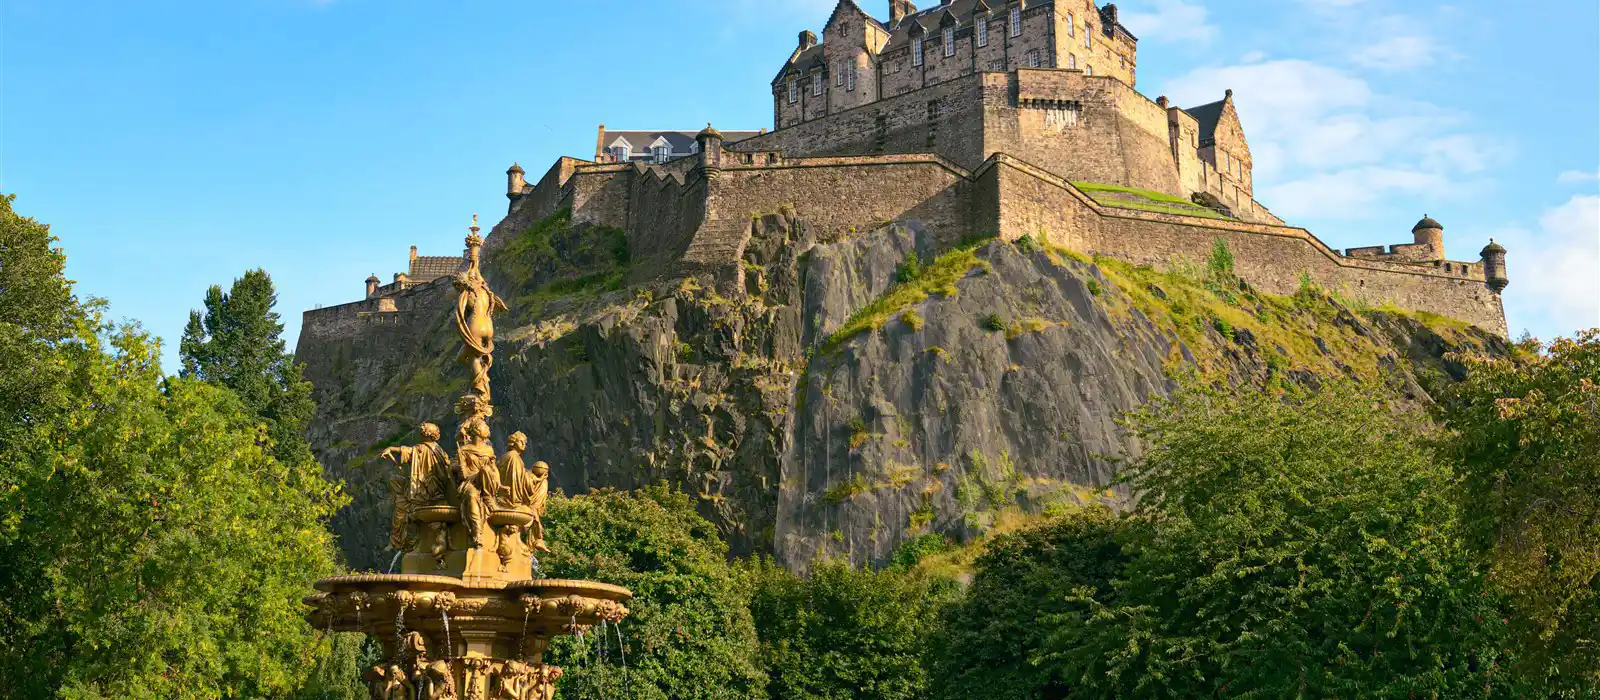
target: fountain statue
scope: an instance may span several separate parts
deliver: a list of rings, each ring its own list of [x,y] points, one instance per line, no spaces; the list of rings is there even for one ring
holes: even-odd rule
[[[459,361],[472,372],[471,390],[454,404],[459,419],[454,456],[438,444],[440,429],[432,423],[422,423],[420,445],[385,448],[379,456],[400,468],[388,485],[395,504],[389,541],[401,560],[401,573],[347,575],[318,580],[305,602],[313,609],[305,617],[319,629],[366,633],[382,644],[385,658],[362,674],[374,700],[551,700],[563,669],[545,663],[544,656],[553,637],[586,633],[596,624],[620,622],[627,615],[631,592],[619,586],[586,581],[528,578],[535,569],[537,552],[548,551],[542,519],[548,495],[549,465],[524,466],[527,437],[519,431],[508,438],[508,452],[496,458],[487,421],[493,414],[488,376],[494,345],[493,314],[507,307],[489,288],[479,269],[480,232],[475,214],[468,238],[465,269],[452,279],[458,294],[456,325],[464,346]]]

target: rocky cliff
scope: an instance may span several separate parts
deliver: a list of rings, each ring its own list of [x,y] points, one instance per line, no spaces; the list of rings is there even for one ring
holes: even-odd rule
[[[1021,241],[980,240],[941,250],[916,223],[888,225],[841,240],[819,240],[787,212],[755,218],[737,275],[665,278],[630,259],[621,231],[570,222],[561,214],[496,230],[485,272],[512,310],[501,318],[494,374],[497,441],[519,429],[529,435],[529,458],[550,462],[555,485],[569,492],[667,481],[693,495],[737,551],[772,551],[797,568],[823,554],[879,563],[906,537],[933,530],[963,537],[984,530],[1001,512],[1039,510],[1056,501],[1122,497],[1107,488],[1117,457],[1138,449],[1116,425],[1119,414],[1171,389],[1179,373],[1225,383],[1313,382],[1338,374],[1382,379],[1416,400],[1461,368],[1444,358],[1449,351],[1506,352],[1499,337],[1447,319],[1352,306],[1308,284],[1295,297],[1270,297],[1231,276],[1224,249],[1210,262],[1177,260],[1165,269],[1132,266]],[[447,279],[404,292],[395,312],[325,333],[307,327],[297,353],[316,389],[320,414],[310,437],[324,466],[346,482],[356,502],[334,523],[354,568],[386,568],[387,466],[373,458],[382,447],[414,440],[421,420],[451,426],[450,404],[466,385],[449,314],[454,294]]]

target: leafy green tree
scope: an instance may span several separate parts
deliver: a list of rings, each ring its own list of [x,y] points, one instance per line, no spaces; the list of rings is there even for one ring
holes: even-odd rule
[[[596,628],[582,640],[564,638],[553,644],[551,659],[568,673],[559,686],[562,698],[707,699],[751,699],[764,697],[765,677],[759,666],[755,632],[748,609],[748,595],[727,559],[728,550],[711,523],[697,514],[688,496],[663,485],[630,492],[599,490],[575,497],[552,496],[545,521],[552,551],[542,558],[546,576],[604,581],[632,589],[631,615],[618,627]]]
[[[48,226],[14,212],[12,205],[16,195],[0,194],[0,462],[20,430],[53,420],[57,389],[65,375],[65,367],[57,358],[57,346],[73,340],[87,309],[72,293],[71,284],[63,275],[65,258]]]
[[[1495,598],[1486,594],[1486,576],[1459,538],[1458,509],[1451,492],[1453,473],[1426,446],[1424,421],[1378,399],[1361,387],[1333,380],[1314,393],[1280,396],[1254,391],[1224,394],[1193,387],[1137,413],[1129,423],[1148,448],[1122,472],[1137,493],[1141,535],[1128,541],[1129,560],[1110,597],[1084,586],[1073,599],[1082,607],[1051,619],[1054,630],[1041,663],[1061,665],[1076,697],[1480,697],[1500,691],[1505,655]]]
[[[311,456],[304,434],[316,411],[309,382],[302,378],[301,369],[286,352],[279,315],[273,310],[277,297],[273,284],[265,270],[250,270],[234,281],[227,294],[216,284],[208,289],[204,302],[204,311],[191,311],[180,345],[183,377],[194,377],[224,386],[236,392],[252,412],[266,421],[274,455],[283,461],[301,461]]]
[[[753,592],[751,610],[761,642],[763,661],[769,676],[768,697],[785,700],[814,699],[918,699],[928,697],[928,679],[922,663],[926,641],[938,623],[938,609],[960,593],[953,581],[934,579],[901,569],[858,570],[840,559],[820,563],[802,578],[764,558],[744,565]]]
[[[1044,651],[1051,628],[1039,620],[1071,610],[1068,599],[1086,587],[1097,600],[1110,602],[1116,596],[1111,584],[1127,561],[1119,537],[1129,526],[1107,508],[1098,505],[1071,509],[1032,528],[1000,536],[988,544],[976,563],[972,582],[965,597],[946,611],[939,631],[930,646],[931,697],[945,699],[982,697],[997,700],[1064,699],[1071,685],[1061,664],[1034,664],[1033,659]]]
[[[1514,358],[1460,357],[1468,369],[1467,379],[1447,389],[1437,411],[1450,433],[1442,443],[1462,476],[1459,493],[1471,544],[1492,563],[1493,582],[1510,599],[1508,618],[1517,628],[1519,646],[1527,651],[1520,668],[1556,686],[1600,688],[1600,329],[1591,329],[1541,348],[1536,340]]]
[[[303,687],[306,673],[322,664],[330,644],[300,618],[309,581],[338,571],[326,521],[345,500],[312,460],[280,463],[260,445],[261,425],[232,392],[192,379],[163,380],[158,365],[158,346],[131,326],[103,336],[89,333],[62,349],[70,380],[61,388],[65,405],[61,420],[30,432],[30,450],[0,473],[13,520],[0,541],[0,629],[0,697],[282,697]]]

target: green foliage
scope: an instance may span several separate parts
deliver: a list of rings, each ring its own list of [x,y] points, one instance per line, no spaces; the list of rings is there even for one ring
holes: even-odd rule
[[[1041,248],[1031,234],[1025,234],[1013,242],[1018,251],[1024,254],[1030,254]]]
[[[1126,546],[1132,556],[1109,594],[1086,587],[1072,596],[1076,609],[1049,619],[1054,628],[1043,663],[1060,665],[1079,697],[1474,697],[1502,688],[1499,618],[1481,569],[1456,537],[1458,509],[1450,497],[1453,476],[1427,449],[1421,418],[1374,400],[1371,388],[1331,380],[1316,393],[1279,396],[1254,391],[1224,394],[1193,387],[1133,415],[1130,425],[1148,448],[1121,476],[1137,491],[1140,528]]]
[[[93,318],[81,320],[83,334],[58,357],[74,379],[61,387],[64,417],[31,433],[32,450],[0,472],[5,514],[0,533],[0,669],[0,697],[251,697],[288,695],[307,685],[306,671],[331,663],[329,643],[303,622],[301,600],[311,580],[339,571],[325,521],[346,501],[314,461],[280,462],[261,444],[261,422],[234,392],[193,379],[160,377],[157,345],[134,327],[110,333],[108,350]],[[341,643],[346,663],[353,644]],[[324,685],[321,697],[337,697]]]
[[[32,427],[51,423],[57,417],[56,389],[65,378],[68,367],[56,360],[59,345],[73,341],[78,323],[95,303],[83,304],[72,293],[71,282],[64,278],[65,255],[56,247],[48,226],[15,213],[11,207],[16,195],[0,194],[0,464],[10,464],[9,452],[17,447],[12,441]]]
[[[821,345],[821,353],[826,354],[837,350],[845,341],[866,330],[880,328],[888,318],[936,293],[948,297],[957,294],[956,283],[981,264],[976,255],[976,249],[987,242],[989,238],[978,238],[967,241],[940,255],[930,264],[921,268],[916,276],[893,285],[884,295],[858,310]]]
[[[727,562],[727,549],[712,524],[697,514],[688,496],[663,484],[633,492],[598,490],[577,497],[552,496],[545,522],[552,535],[551,552],[543,558],[544,572],[551,577],[602,581],[628,587],[635,593],[631,614],[621,627],[628,668],[623,672],[615,640],[619,630],[610,630],[609,664],[596,664],[596,633],[582,641],[565,637],[553,646],[553,661],[567,670],[560,693],[566,700],[620,696],[641,699],[724,699],[764,697],[766,678],[759,666],[757,643],[742,582]]]
[[[1492,565],[1494,585],[1507,596],[1519,647],[1527,651],[1521,670],[1530,676],[1573,687],[1600,687],[1600,543],[1600,328],[1550,342],[1544,353],[1524,353],[1512,359],[1458,358],[1468,369],[1467,378],[1444,391],[1437,413],[1450,431],[1442,447],[1457,463],[1461,478],[1459,492],[1471,543]]]
[[[1103,506],[1066,508],[1064,514],[1034,527],[995,538],[977,560],[974,577],[965,598],[946,609],[941,626],[931,641],[928,659],[934,698],[952,700],[979,697],[1001,700],[1065,697],[1070,684],[1060,664],[1034,664],[1033,659],[1045,649],[1050,627],[1039,623],[1042,618],[1069,611],[1068,598],[1085,586],[1100,598],[1113,599],[1112,580],[1118,575],[1127,558],[1117,537],[1127,526]]]
[[[921,661],[924,641],[937,624],[936,610],[958,593],[952,581],[914,575],[900,570],[857,570],[841,560],[820,562],[802,579],[762,558],[744,566],[752,593],[751,611],[761,638],[762,658],[770,679],[767,696],[776,700],[918,699],[928,697],[928,680]]]
[[[929,532],[909,539],[901,543],[890,557],[889,567],[905,570],[913,568],[930,556],[950,551],[955,547],[946,535],[935,532]]]
[[[914,332],[919,330],[923,327],[925,322],[922,316],[916,312],[914,308],[905,310],[901,315],[900,318],[903,323]]]
[[[182,376],[196,378],[228,388],[238,395],[251,412],[266,422],[274,455],[281,461],[293,463],[310,459],[310,447],[303,435],[316,410],[309,381],[305,381],[281,337],[283,326],[273,308],[277,297],[272,281],[264,270],[250,270],[235,280],[226,295],[217,284],[209,288],[204,301],[205,311],[191,311],[180,346]]]
[[[1237,278],[1235,271],[1235,259],[1225,239],[1219,238],[1214,241],[1213,247],[1207,259],[1206,268],[1209,280],[1217,284],[1222,284],[1236,282]]]
[[[979,326],[984,330],[992,332],[998,332],[1006,330],[1007,325],[1002,317],[997,313],[991,312],[981,317]]]
[[[913,282],[923,274],[923,266],[919,256],[913,251],[908,253],[904,261],[896,266],[895,281],[901,284],[907,284]]]

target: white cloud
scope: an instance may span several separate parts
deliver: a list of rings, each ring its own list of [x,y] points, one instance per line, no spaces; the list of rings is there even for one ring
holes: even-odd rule
[[[1325,64],[1299,59],[1280,60],[1197,69],[1162,86],[1184,106],[1214,101],[1231,87],[1250,146],[1258,198],[1276,213],[1292,221],[1299,217],[1361,218],[1392,199],[1427,200],[1458,198],[1483,189],[1484,183],[1473,178],[1485,176],[1509,154],[1499,142],[1462,131],[1463,115],[1430,104],[1377,93],[1364,78]]]
[[[1134,28],[1141,40],[1165,42],[1189,42],[1205,45],[1215,39],[1219,32],[1218,27],[1207,21],[1207,10],[1203,5],[1185,0],[1153,0],[1151,8],[1147,11],[1124,11],[1119,20],[1123,25]]]
[[[1557,182],[1561,184],[1569,184],[1582,183],[1594,181],[1600,181],[1600,171],[1582,171],[1572,170],[1561,173],[1557,178]]]
[[[1600,265],[1600,195],[1574,195],[1562,205],[1546,210],[1539,219],[1537,230],[1505,229],[1494,235],[1507,249],[1508,278],[1512,281],[1504,296],[1514,328],[1526,327],[1547,338],[1558,334],[1569,335],[1578,329],[1600,327],[1600,275],[1595,274]]]
[[[1442,48],[1431,38],[1418,35],[1395,35],[1382,39],[1375,43],[1358,48],[1351,54],[1350,59],[1358,65],[1369,68],[1383,70],[1407,70],[1431,65],[1442,52]]]
[[[1367,0],[1299,0],[1304,4],[1315,8],[1326,9],[1330,9],[1345,8],[1365,2]]]

